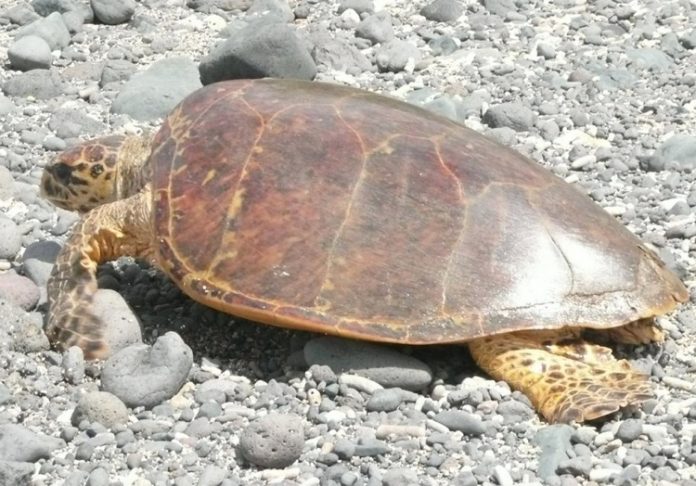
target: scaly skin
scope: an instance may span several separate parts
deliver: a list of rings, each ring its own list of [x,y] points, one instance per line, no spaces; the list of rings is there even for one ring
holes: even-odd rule
[[[109,353],[108,345],[102,339],[102,324],[89,308],[97,288],[96,271],[98,264],[115,259],[123,254],[152,260],[152,235],[150,220],[151,195],[149,185],[149,169],[146,164],[150,144],[146,138],[117,136],[93,140],[62,153],[44,173],[41,186],[44,196],[60,207],[85,213],[73,230],[57,259],[48,283],[49,310],[45,330],[51,342],[62,350],[75,345],[81,347],[88,359],[107,357]]]

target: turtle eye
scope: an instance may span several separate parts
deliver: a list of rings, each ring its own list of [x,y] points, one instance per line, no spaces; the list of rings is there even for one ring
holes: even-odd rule
[[[61,183],[66,185],[70,182],[72,175],[72,169],[64,163],[59,163],[54,166],[52,171],[54,175]]]
[[[91,174],[92,178],[96,178],[101,174],[103,173],[104,169],[102,165],[100,164],[96,164],[91,167],[90,172],[90,176]]]

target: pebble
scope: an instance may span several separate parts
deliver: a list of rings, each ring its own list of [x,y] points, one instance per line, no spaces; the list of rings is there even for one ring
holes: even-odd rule
[[[573,433],[573,428],[564,424],[557,424],[543,427],[537,431],[534,441],[541,449],[538,461],[538,474],[543,479],[547,479],[556,476],[559,465],[568,458],[568,452],[571,448],[571,437]]]
[[[110,25],[115,25],[128,22],[134,16],[136,4],[135,0],[91,0],[91,5],[94,15],[99,22]]]
[[[376,63],[380,71],[400,72],[404,70],[412,72],[415,66],[421,59],[420,50],[413,44],[409,42],[396,39],[394,39],[383,44],[375,51],[376,57]]]
[[[255,22],[242,29],[216,48],[202,60],[199,66],[200,78],[204,85],[223,80],[265,77],[311,79],[315,77],[317,69],[313,59],[301,43],[295,30],[283,24]]]
[[[526,106],[520,103],[514,102],[509,102],[496,105],[489,108],[485,113],[482,120],[492,128],[499,128],[504,127],[511,128],[516,131],[529,131],[534,124],[535,120],[535,114]]]
[[[21,462],[5,460],[0,460],[0,479],[1,477],[6,485],[20,485],[31,484],[31,479],[34,474],[35,469],[34,464],[26,462]]]
[[[142,334],[140,322],[119,292],[109,289],[98,289],[90,305],[91,310],[96,319],[100,322],[104,340],[107,344],[111,355],[132,345],[142,343]]]
[[[71,421],[72,425],[77,426],[85,420],[91,423],[96,422],[109,429],[128,424],[128,411],[124,403],[117,397],[111,393],[99,391],[85,393],[80,399],[72,414]]]
[[[64,89],[64,85],[56,71],[50,70],[35,69],[23,73],[17,74],[8,79],[2,86],[2,91],[9,96],[21,98],[32,97],[38,99],[47,99],[54,98],[62,94]]]
[[[346,10],[350,9],[354,11],[359,14],[370,13],[374,12],[375,8],[373,0],[341,0],[338,7],[337,12],[340,14]]]
[[[102,389],[115,395],[130,407],[153,407],[174,396],[186,382],[193,360],[191,350],[175,332],[169,332],[156,340],[153,346],[142,344],[131,345],[117,352],[105,362],[101,375]]]
[[[40,292],[38,288],[29,278],[13,273],[0,274],[0,297],[13,303],[24,310],[29,311],[35,308],[39,301],[40,296]],[[2,224],[0,219],[0,226]]]
[[[85,377],[85,364],[84,355],[82,349],[77,346],[71,346],[63,355],[61,366],[63,370],[63,375],[68,382],[75,385],[82,383]]]
[[[355,36],[366,39],[375,44],[383,43],[393,39],[394,35],[391,18],[386,12],[379,12],[368,16],[361,21],[355,28]]]
[[[693,171],[696,170],[696,136],[682,134],[678,134],[671,137],[659,146],[653,155],[641,161],[641,165],[647,170],[656,171],[671,169],[681,171],[689,170]]]
[[[64,446],[64,442],[60,439],[55,438],[45,435],[36,433],[21,425],[15,424],[4,424],[0,426],[0,459],[4,461],[35,462],[41,459],[48,459],[54,450]]]
[[[190,59],[183,57],[172,57],[155,62],[146,70],[135,75],[122,86],[111,107],[112,113],[126,114],[137,120],[144,121],[157,119],[165,116],[187,95],[201,86],[198,71],[194,63]]]
[[[23,255],[23,262],[22,267],[24,274],[34,282],[34,284],[40,288],[45,288],[47,282],[53,267],[53,264],[60,250],[60,246],[54,241],[38,241],[27,246]]]
[[[486,427],[482,420],[476,415],[460,410],[447,410],[436,414],[433,418],[434,421],[445,426],[450,430],[463,432],[465,435],[480,436],[486,432]]]
[[[420,390],[429,384],[432,379],[431,371],[427,365],[420,361],[386,346],[381,346],[373,344],[331,337],[324,337],[311,340],[304,346],[304,354],[306,362],[310,365],[316,364],[327,365],[336,373],[342,373],[347,372],[365,377],[387,388],[401,388],[414,391]]]
[[[252,422],[241,432],[239,446],[244,459],[262,468],[284,468],[291,465],[300,457],[304,444],[304,431],[302,418],[296,415],[271,413]]]
[[[26,35],[16,40],[8,49],[7,54],[12,68],[22,71],[28,71],[32,69],[48,69],[51,65],[53,60],[50,47],[44,39],[36,35]]]
[[[461,0],[436,0],[427,4],[420,10],[420,14],[424,16],[426,19],[437,22],[451,22],[456,20],[464,13],[464,7],[460,1]]]
[[[638,419],[628,419],[621,422],[614,436],[622,441],[622,442],[627,443],[631,442],[639,438],[642,433],[642,429],[643,425],[642,421]]]
[[[22,240],[19,228],[12,220],[3,216],[0,216],[0,259],[13,260],[22,248]]]
[[[386,389],[377,389],[368,400],[365,406],[367,411],[389,412],[398,409],[401,404],[406,401],[415,401],[417,397],[415,393],[397,388],[390,388]]]
[[[20,28],[15,35],[18,40],[22,37],[31,35],[41,37],[47,44],[51,51],[63,49],[68,46],[71,37],[69,32],[63,21],[61,14],[57,12],[53,12],[47,16],[36,20],[27,25]]]

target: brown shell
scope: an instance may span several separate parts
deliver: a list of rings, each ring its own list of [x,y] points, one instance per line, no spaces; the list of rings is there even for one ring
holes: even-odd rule
[[[525,157],[443,117],[393,99],[345,87],[289,80],[246,80],[213,84],[192,94],[173,111],[156,137],[153,153],[154,225],[162,267],[191,298],[217,309],[265,323],[372,340],[418,344],[465,341],[475,337],[517,330],[582,326],[605,328],[665,312],[687,297],[686,289],[639,240],[586,196]]]

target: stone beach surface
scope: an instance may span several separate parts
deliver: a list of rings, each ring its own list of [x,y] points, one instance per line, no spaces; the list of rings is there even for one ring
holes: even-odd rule
[[[285,485],[320,486],[482,485],[696,485],[696,171],[696,3],[682,0],[560,0],[549,2],[495,0],[4,0],[0,5],[0,269],[0,485],[180,486]],[[78,215],[56,208],[40,197],[38,183],[43,168],[57,152],[85,138],[103,134],[153,132],[168,111],[197,87],[223,79],[266,76],[288,77],[345,84],[394,96],[458,121],[524,153],[587,194],[652,247],[689,287],[693,301],[658,319],[666,334],[665,343],[615,348],[615,353],[650,375],[657,393],[641,408],[631,408],[596,424],[550,425],[539,418],[525,396],[484,375],[461,346],[387,347],[272,328],[237,319],[194,303],[157,270],[127,257],[101,266],[94,313],[108,317],[110,340],[118,351],[105,362],[87,362],[77,347],[62,353],[52,350],[42,329],[46,308],[46,283],[54,260]]]

